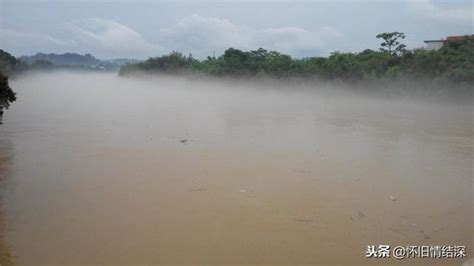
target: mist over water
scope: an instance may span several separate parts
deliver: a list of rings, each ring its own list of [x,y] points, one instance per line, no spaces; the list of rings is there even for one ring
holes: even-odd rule
[[[6,112],[0,139],[11,144],[6,152],[10,156],[4,192],[6,239],[19,264],[207,263],[297,264],[302,263],[367,263],[365,252],[367,245],[464,245],[472,251],[473,219],[473,158],[474,136],[472,105],[377,97],[349,91],[329,85],[308,85],[207,80],[172,77],[121,78],[114,74],[54,72],[28,75],[11,82],[20,99]],[[460,265],[461,259],[422,262]],[[408,264],[421,261],[403,261]]]

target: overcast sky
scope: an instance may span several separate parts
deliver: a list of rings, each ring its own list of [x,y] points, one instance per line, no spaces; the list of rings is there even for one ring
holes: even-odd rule
[[[74,52],[83,54],[90,53],[100,59],[121,58],[135,58],[142,59],[163,54],[175,50],[201,58],[214,53],[219,56],[226,48],[255,49],[261,47],[271,50],[277,50],[297,57],[324,56],[334,51],[360,51],[366,48],[377,49],[380,42],[374,37],[379,32],[400,31],[406,34],[406,43],[409,48],[421,47],[425,39],[439,39],[451,35],[473,34],[473,0],[436,1],[432,0],[385,0],[293,1],[198,1],[67,0],[60,1],[26,0],[0,0],[0,47],[16,56],[33,54],[37,52],[55,53]]]

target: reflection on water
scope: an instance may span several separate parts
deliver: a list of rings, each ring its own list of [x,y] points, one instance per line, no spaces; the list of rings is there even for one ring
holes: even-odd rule
[[[20,264],[97,264],[190,263],[214,264],[233,263],[269,264],[330,263],[364,264],[367,244],[409,245],[465,245],[472,251],[473,210],[472,197],[473,126],[471,106],[378,100],[342,93],[277,90],[242,85],[161,78],[147,81],[124,79],[105,74],[74,74],[56,73],[31,76],[13,82],[20,99],[6,115],[4,127],[13,146],[14,161],[8,179],[13,180],[7,189],[7,239]],[[463,260],[454,259],[449,261],[423,261],[428,264],[459,265]],[[408,264],[420,261],[403,261]]]

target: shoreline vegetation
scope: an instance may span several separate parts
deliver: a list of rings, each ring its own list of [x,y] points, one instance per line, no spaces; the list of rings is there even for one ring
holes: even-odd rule
[[[358,53],[347,53],[335,52],[327,57],[311,57],[299,59],[274,51],[268,51],[262,48],[250,51],[244,51],[232,48],[227,49],[220,57],[208,57],[204,60],[196,60],[192,55],[186,56],[176,51],[166,55],[150,58],[143,62],[128,64],[121,67],[119,71],[119,76],[130,76],[139,73],[176,75],[197,75],[251,79],[268,78],[283,80],[291,79],[328,80],[337,80],[351,84],[355,83],[385,80],[395,81],[406,80],[419,80],[436,84],[445,84],[452,83],[460,85],[472,85],[474,81],[474,40],[467,35],[465,40],[447,42],[440,50],[428,50],[422,49],[406,50],[404,45],[395,40],[400,37],[392,36],[392,40],[384,41],[379,51],[367,49]],[[399,34],[404,38],[402,33],[395,32],[383,34]],[[396,41],[387,48],[388,43]],[[376,36],[382,38],[382,34]]]
[[[385,95],[401,97],[432,98],[453,100],[457,102],[472,103],[474,90],[474,36],[467,36],[462,40],[445,42],[444,46],[438,50],[430,50],[422,49],[406,50],[402,41],[405,37],[404,33],[396,32],[378,34],[376,37],[382,40],[381,46],[378,51],[367,49],[357,53],[347,53],[335,52],[327,57],[311,57],[298,59],[275,51],[268,51],[262,48],[255,50],[247,51],[231,48],[227,49],[220,57],[208,57],[202,61],[176,51],[166,55],[151,58],[142,62],[123,65],[119,71],[119,76],[127,77],[144,75],[162,75],[236,80],[241,81],[262,81],[273,80],[279,83],[292,82],[299,84],[312,84],[314,88],[320,85],[333,85],[332,87],[346,88],[356,92],[366,92],[376,95]]]
[[[317,87],[327,85],[340,88],[346,88],[355,92],[365,92],[377,95],[431,99],[447,99],[462,103],[472,103],[474,90],[474,38],[467,36],[462,41],[448,41],[440,50],[431,50],[421,49],[407,50],[400,40],[405,38],[404,33],[394,32],[378,34],[377,38],[383,39],[380,50],[376,51],[368,49],[358,53],[347,53],[335,52],[327,57],[312,57],[299,59],[274,51],[268,51],[262,48],[250,51],[229,48],[219,57],[208,57],[204,60],[196,60],[192,55],[186,56],[180,52],[171,52],[170,54],[151,58],[145,61],[122,66],[119,71],[119,76],[126,77],[134,77],[146,75],[161,75],[213,79],[224,79],[241,81],[264,81],[273,80],[278,83],[308,84]]]

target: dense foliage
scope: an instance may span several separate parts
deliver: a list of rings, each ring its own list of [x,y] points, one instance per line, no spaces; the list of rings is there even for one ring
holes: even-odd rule
[[[168,55],[152,58],[140,63],[124,65],[118,74],[127,75],[138,72],[176,74],[204,74],[216,76],[245,77],[270,77],[282,79],[289,78],[313,78],[330,80],[359,81],[363,80],[409,78],[472,83],[474,79],[474,42],[470,40],[455,42],[448,42],[441,50],[431,51],[423,49],[408,51],[398,41],[394,42],[392,36],[385,36],[388,44],[379,51],[367,49],[359,53],[345,53],[335,52],[327,57],[314,57],[299,59],[274,51],[268,51],[262,48],[251,51],[243,51],[232,48],[227,49],[220,57],[210,57],[201,61],[194,59],[191,55],[187,57],[176,51]]]
[[[2,108],[6,108],[7,110],[10,105],[10,103],[16,101],[16,95],[10,87],[8,81],[8,77],[0,73],[0,113]]]
[[[1,121],[1,116],[3,113],[3,108],[7,109],[12,102],[16,101],[16,93],[12,90],[10,86],[9,87],[8,75],[13,75],[21,71],[26,68],[26,64],[25,64],[8,53],[0,49],[0,123]]]
[[[28,68],[28,64],[22,61],[17,59],[13,56],[7,52],[4,52],[6,51],[0,49],[0,73],[4,73],[3,74],[8,76],[13,75],[27,69]]]

